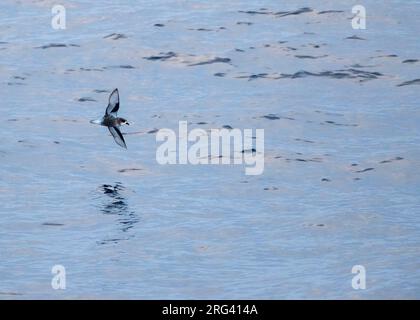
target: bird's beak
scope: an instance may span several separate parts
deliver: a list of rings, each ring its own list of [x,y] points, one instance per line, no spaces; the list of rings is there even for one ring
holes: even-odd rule
[[[130,125],[127,121],[126,124],[126,125]]]

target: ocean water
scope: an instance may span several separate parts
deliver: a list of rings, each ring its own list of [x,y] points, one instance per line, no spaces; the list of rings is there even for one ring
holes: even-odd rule
[[[353,1],[128,1],[60,1],[66,10],[66,30],[54,30],[51,25],[53,1],[4,1],[0,2],[0,88],[2,120],[0,159],[0,299],[90,299],[349,299],[420,298],[420,131],[419,86],[420,82],[419,1],[363,1],[367,14],[367,29],[355,30],[351,25]],[[265,129],[265,167],[262,175],[245,175],[245,165],[159,165],[156,160],[156,129],[169,128],[177,131],[179,120],[188,121],[189,128],[214,128]],[[114,142],[107,129],[88,122],[103,115],[112,88],[119,88],[121,103],[119,114],[132,124],[122,129],[128,147],[125,151]],[[51,286],[53,265],[65,266],[66,290],[55,290]],[[366,290],[352,288],[352,266],[363,265],[366,271]]]

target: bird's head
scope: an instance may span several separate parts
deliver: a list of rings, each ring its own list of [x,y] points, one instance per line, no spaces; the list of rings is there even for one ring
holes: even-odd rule
[[[119,124],[121,125],[125,125],[123,124],[128,125],[129,125],[128,121],[127,120],[123,118],[119,118]]]

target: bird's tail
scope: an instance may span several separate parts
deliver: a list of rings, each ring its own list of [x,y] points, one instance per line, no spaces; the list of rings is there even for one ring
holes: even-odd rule
[[[96,119],[98,120],[91,120],[90,123],[100,125],[101,123],[101,119]]]

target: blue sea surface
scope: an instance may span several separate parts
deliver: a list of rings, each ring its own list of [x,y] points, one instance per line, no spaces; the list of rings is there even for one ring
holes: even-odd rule
[[[54,30],[51,25],[53,1],[28,1],[6,0],[0,2],[0,89],[2,121],[0,155],[0,299],[382,299],[420,299],[420,86],[420,1],[363,1],[367,14],[366,29],[352,29],[352,1],[198,1],[60,0],[66,11],[66,30]],[[160,165],[156,160],[156,130],[163,128],[178,130],[179,121],[188,121],[189,130],[214,128],[265,129],[265,168],[262,175],[245,175],[245,165]],[[131,126],[122,128],[128,149],[119,148],[106,129],[88,122],[102,116],[112,89],[119,88],[121,102],[119,115],[129,120]],[[66,290],[54,290],[51,284],[55,264],[65,266]],[[366,270],[366,290],[354,290],[352,267],[361,264]]]

